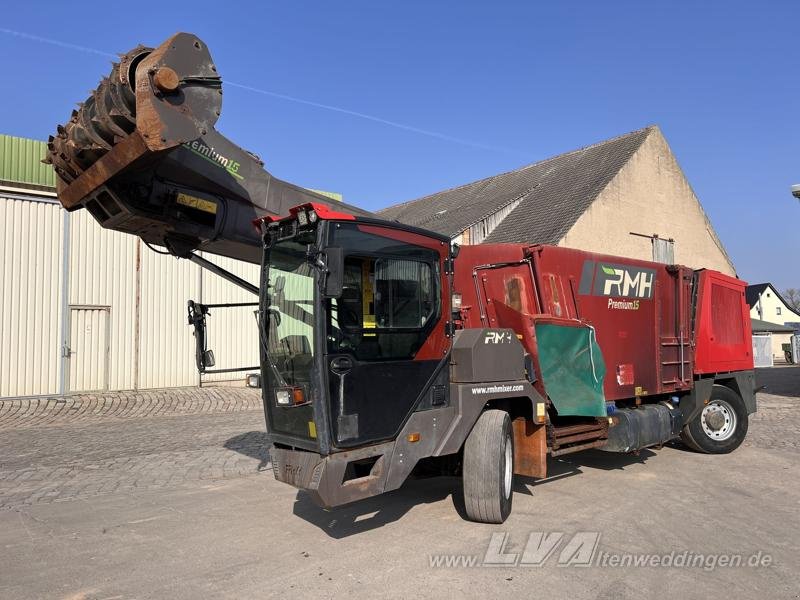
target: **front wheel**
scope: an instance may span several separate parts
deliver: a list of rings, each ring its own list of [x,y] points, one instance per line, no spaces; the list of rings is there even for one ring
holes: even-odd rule
[[[464,445],[463,472],[462,476],[466,514],[470,520],[486,523],[503,523],[511,512],[513,494],[512,490],[514,446],[511,422],[508,412],[498,410],[488,410],[481,414]]]
[[[740,396],[730,388],[720,385],[714,385],[709,401],[695,418],[685,426],[681,434],[681,438],[685,444],[697,451],[714,454],[722,454],[732,452],[744,441],[748,428],[748,414],[744,402]]]

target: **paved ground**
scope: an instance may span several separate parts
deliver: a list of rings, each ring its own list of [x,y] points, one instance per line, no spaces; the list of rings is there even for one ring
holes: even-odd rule
[[[642,452],[639,457],[587,452],[552,461],[549,480],[517,484],[514,513],[504,526],[480,525],[462,521],[457,479],[445,478],[412,481],[397,492],[331,512],[320,511],[301,494],[273,480],[263,442],[263,416],[253,390],[185,390],[39,401],[36,405],[0,402],[0,598],[62,598],[335,597],[407,597],[412,596],[624,598],[683,597],[800,598],[800,367],[785,367],[758,374],[766,386],[745,445],[732,455],[711,457],[674,447]],[[503,554],[521,554],[532,532],[544,532],[560,542],[542,567],[430,566],[435,560],[483,561],[493,534],[508,534]],[[762,566],[704,567],[610,566],[626,554],[679,556],[710,566],[717,553],[738,554]],[[595,558],[611,557],[605,566],[559,567],[558,560],[571,540],[592,540],[591,533],[575,538],[582,532],[599,532]]]

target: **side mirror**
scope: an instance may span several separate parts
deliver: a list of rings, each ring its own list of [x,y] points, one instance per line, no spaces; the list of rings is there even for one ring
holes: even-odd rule
[[[212,350],[205,350],[202,354],[202,363],[204,369],[215,366],[215,361],[214,354]]]
[[[326,272],[325,277],[324,296],[327,298],[337,298],[341,296],[343,287],[344,256],[342,247],[330,247],[325,250],[325,261]]]

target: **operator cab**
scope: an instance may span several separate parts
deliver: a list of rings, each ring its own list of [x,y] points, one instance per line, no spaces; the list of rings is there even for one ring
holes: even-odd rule
[[[448,238],[399,224],[336,213],[326,206],[309,204],[291,209],[290,216],[276,221],[268,217],[258,221],[264,239],[259,309],[263,395],[268,431],[275,444],[317,451],[323,454],[394,438],[412,412],[446,401],[447,361],[450,345],[450,283],[449,279],[450,247]]]

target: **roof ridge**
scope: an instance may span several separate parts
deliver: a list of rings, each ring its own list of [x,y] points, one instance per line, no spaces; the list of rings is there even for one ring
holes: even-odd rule
[[[592,196],[586,198],[586,204],[582,210],[583,214],[594,203],[632,157],[637,153],[653,131],[658,130],[658,125],[650,125],[631,132],[624,134],[566,153],[553,157],[554,159],[585,152],[604,145],[639,134],[647,133],[631,151],[625,163],[621,164],[602,186],[594,191]],[[541,240],[542,243],[556,243],[576,224],[579,215],[572,222],[562,222],[559,228],[550,232],[556,236],[550,240]],[[492,241],[491,236],[498,237],[498,232],[502,232],[505,222],[513,223],[513,216],[520,207],[517,207],[499,223],[492,233],[488,235],[485,241]]]
[[[558,154],[524,165],[520,167],[478,179],[474,181],[437,191],[415,199],[385,207],[376,211],[378,214],[386,210],[393,209],[398,209],[419,202],[423,201],[434,196],[458,190],[496,178],[523,171],[549,161],[579,153],[628,137],[650,130],[650,131],[658,129],[658,125],[654,124],[644,127],[572,150]]]

